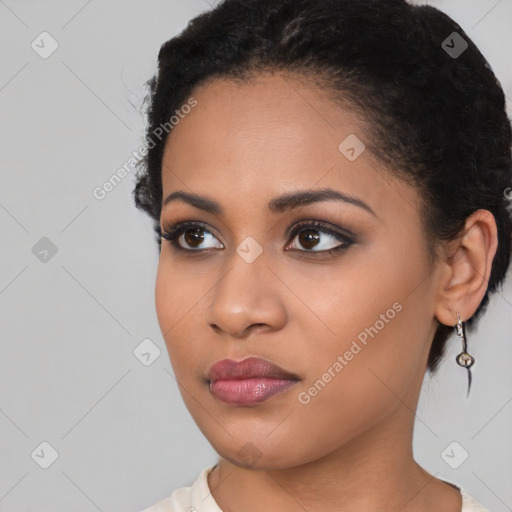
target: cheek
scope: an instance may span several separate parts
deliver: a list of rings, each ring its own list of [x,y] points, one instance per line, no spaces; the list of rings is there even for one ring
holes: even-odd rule
[[[318,379],[337,361],[337,357],[346,355],[343,373],[348,380],[350,375],[356,380],[360,377],[378,379],[369,372],[372,368],[377,376],[381,374],[398,389],[400,379],[407,382],[424,357],[428,340],[421,333],[429,333],[428,302],[429,291],[428,269],[423,254],[415,249],[416,245],[411,242],[407,251],[397,251],[397,245],[388,243],[374,246],[371,250],[355,251],[344,260],[344,266],[336,273],[331,266],[324,277],[318,274],[308,276],[302,286],[308,289],[307,302],[311,315],[295,316],[301,324],[301,331],[305,334],[300,357],[310,362],[312,372],[307,376],[312,379]],[[422,247],[418,240],[418,248]]]
[[[172,323],[173,312],[175,311],[175,303],[172,291],[170,274],[162,261],[162,255],[158,265],[155,287],[155,304],[156,312],[161,331],[164,333],[171,327]]]
[[[163,246],[158,265],[155,286],[155,304],[157,317],[163,334],[167,332],[184,319],[188,312],[194,314],[194,305],[199,301],[201,288],[199,280],[195,280],[191,276],[187,277],[178,263],[172,257],[169,253],[170,249]]]
[[[386,314],[386,308],[363,309],[355,319],[348,316],[338,321],[338,335],[320,340],[315,338],[315,343],[306,349],[302,357],[311,363],[307,376],[295,398],[297,413],[303,424],[302,439],[315,439],[315,443],[304,443],[305,449],[303,456],[308,456],[316,450],[328,452],[332,446],[340,445],[381,420],[391,412],[407,406],[412,409],[414,405],[407,390],[414,388],[422,382],[424,351],[419,333],[427,326],[416,323],[417,312],[414,304],[402,304],[402,309],[398,308],[387,316],[388,324],[379,318],[380,313]],[[363,326],[352,330],[352,322]],[[346,326],[347,335],[343,334]],[[318,432],[324,433],[319,437]]]
[[[207,289],[204,285],[204,280],[200,277],[193,278],[182,271],[178,266],[166,261],[162,256],[158,266],[155,287],[155,303],[156,313],[161,332],[165,342],[172,367],[176,376],[180,380],[188,380],[192,378],[191,368],[196,367],[205,351],[205,347],[201,345],[201,331],[205,321],[203,300]]]
[[[181,324],[186,320],[187,312],[191,309],[189,297],[190,286],[180,277],[182,273],[176,271],[161,258],[158,267],[155,288],[155,305],[157,317],[162,334],[170,355],[172,355],[173,347],[171,340],[177,339],[178,334],[181,328]],[[187,314],[193,314],[192,310]]]

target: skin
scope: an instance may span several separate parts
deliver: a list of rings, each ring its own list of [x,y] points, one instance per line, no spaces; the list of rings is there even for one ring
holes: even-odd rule
[[[496,224],[491,213],[480,209],[467,219],[464,234],[442,247],[435,265],[430,264],[418,209],[418,191],[379,168],[369,149],[350,162],[337,148],[350,133],[366,140],[364,119],[332,103],[321,89],[286,74],[259,74],[243,84],[217,79],[194,90],[198,105],[174,128],[167,141],[162,165],[163,197],[179,190],[212,198],[222,206],[224,214],[208,213],[177,199],[162,207],[162,225],[188,220],[206,223],[212,234],[203,232],[202,254],[180,251],[163,239],[155,290],[157,316],[183,399],[195,422],[220,456],[220,462],[207,478],[212,495],[223,511],[316,510],[427,512],[432,511],[461,512],[461,493],[421,468],[412,457],[412,437],[416,408],[437,321],[454,327],[457,311],[464,321],[474,313],[485,293],[497,242]],[[212,395],[205,377],[212,364],[224,358],[239,360],[249,356],[263,357],[301,378],[293,388],[252,407],[225,405]],[[300,402],[297,395],[308,390],[367,327],[372,326],[397,302],[402,308],[307,405]],[[313,203],[276,214],[267,211],[267,201],[283,193],[328,187],[363,200],[376,214],[349,203],[331,200]],[[286,229],[303,220],[320,220],[355,233],[355,242],[336,254],[317,253],[342,243],[331,235],[316,231],[321,247],[306,244],[301,236],[286,237]],[[251,263],[246,262],[235,250],[250,235],[264,251]],[[193,238],[181,236],[181,246],[194,251]],[[244,446],[249,458],[238,453]]]

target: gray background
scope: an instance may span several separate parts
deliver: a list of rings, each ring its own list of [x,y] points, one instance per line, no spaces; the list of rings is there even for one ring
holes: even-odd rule
[[[143,145],[144,118],[140,111],[144,81],[154,73],[159,46],[185,27],[188,20],[210,6],[205,0],[102,1],[0,1],[0,112],[1,122],[0,253],[0,511],[138,511],[170,494],[174,488],[192,483],[201,469],[215,462],[217,456],[192,421],[179,395],[154,310],[154,284],[158,255],[150,219],[132,205],[133,172],[102,200],[95,199],[91,191],[101,185]],[[512,445],[510,433],[512,410],[511,334],[512,328],[512,280],[510,275],[500,294],[495,295],[476,333],[469,337],[469,350],[477,359],[471,397],[466,401],[466,373],[453,361],[461,346],[455,336],[450,339],[447,356],[434,380],[425,379],[416,425],[414,444],[416,460],[433,474],[463,486],[493,512],[512,511]],[[512,0],[447,0],[430,2],[456,19],[489,60],[510,99],[511,95]],[[30,45],[46,30],[60,45],[53,54],[44,60]],[[162,353],[146,367],[133,353],[145,338]],[[458,444],[450,455],[453,463],[467,451],[470,457],[454,470],[441,453],[455,440]],[[59,456],[46,470],[40,466],[51,462],[51,449],[42,442],[49,443]],[[58,251],[53,256],[47,240],[46,236]]]

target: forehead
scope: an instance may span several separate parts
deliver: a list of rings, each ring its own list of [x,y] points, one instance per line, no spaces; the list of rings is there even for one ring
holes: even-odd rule
[[[320,88],[306,85],[289,75],[282,74],[272,75],[257,75],[246,82],[234,82],[219,78],[198,88],[192,94],[199,104],[171,132],[165,150],[175,154],[170,156],[177,160],[185,159],[206,160],[215,155],[216,160],[224,155],[226,160],[237,158],[258,156],[258,161],[275,159],[277,153],[287,152],[296,155],[310,151],[314,143],[320,151],[327,151],[327,155],[337,156],[339,137],[355,124],[355,115],[351,120],[348,113],[343,117],[332,115],[334,104],[328,101]],[[194,142],[201,145],[202,150],[190,155],[183,144],[183,138],[189,144]]]
[[[197,106],[174,127],[168,138],[163,157],[162,178],[164,196],[179,189],[204,195],[218,195],[219,199],[244,197],[247,205],[260,207],[262,198],[267,203],[269,198],[291,190],[331,187],[356,196],[363,196],[378,209],[385,209],[391,193],[403,198],[407,185],[379,169],[379,164],[365,148],[355,160],[351,160],[339,149],[344,140],[367,142],[363,119],[352,111],[332,102],[320,87],[304,83],[288,75],[259,75],[243,83],[217,79],[194,90],[191,95],[197,102]]]

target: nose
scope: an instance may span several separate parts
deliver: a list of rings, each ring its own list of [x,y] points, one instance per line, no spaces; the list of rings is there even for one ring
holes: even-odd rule
[[[205,312],[205,319],[208,325],[218,334],[223,334],[236,338],[245,338],[253,332],[270,332],[282,329],[286,323],[287,315],[283,299],[284,293],[284,286],[267,267],[264,258],[260,257],[251,263],[246,262],[235,253],[229,269],[219,279],[213,290],[210,301]]]

